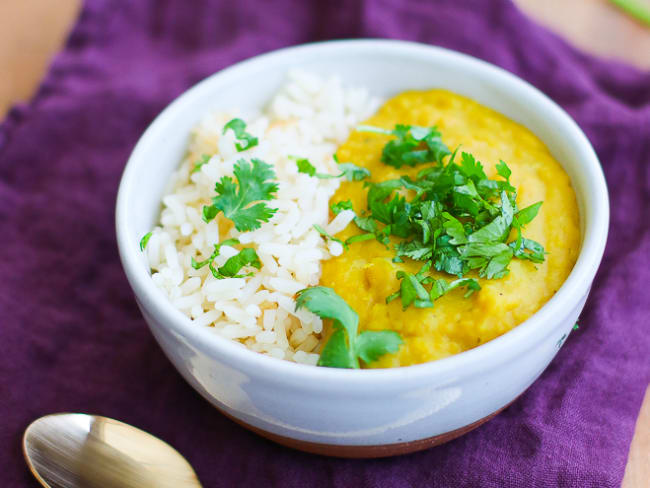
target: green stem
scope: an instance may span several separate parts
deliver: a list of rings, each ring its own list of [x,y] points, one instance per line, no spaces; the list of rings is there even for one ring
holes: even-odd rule
[[[637,0],[608,0],[613,4],[617,6],[626,12],[626,13],[639,21],[644,23],[650,26],[650,7],[646,6]]]

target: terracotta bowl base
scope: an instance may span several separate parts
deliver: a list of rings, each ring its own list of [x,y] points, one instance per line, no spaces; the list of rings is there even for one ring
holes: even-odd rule
[[[467,433],[493,418],[510,405],[510,403],[495,412],[473,423],[458,429],[439,435],[413,441],[381,445],[358,445],[354,446],[317,443],[306,441],[298,440],[268,432],[246,423],[220,410],[228,418],[247,429],[269,440],[290,448],[306,452],[325,456],[345,458],[379,458],[407,454],[437,446],[450,441]]]

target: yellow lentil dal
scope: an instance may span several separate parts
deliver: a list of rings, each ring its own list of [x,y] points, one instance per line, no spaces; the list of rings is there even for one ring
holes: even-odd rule
[[[541,200],[544,202],[538,215],[524,230],[524,235],[541,243],[549,254],[541,265],[513,258],[508,277],[495,280],[479,279],[482,289],[468,298],[463,298],[464,290],[455,290],[436,301],[433,308],[418,309],[413,307],[403,310],[399,299],[386,305],[385,298],[400,288],[395,273],[400,268],[415,273],[423,262],[392,263],[393,252],[374,240],[355,243],[340,256],[324,262],[321,284],[333,288],[360,316],[360,330],[395,330],[401,334],[405,342],[397,353],[383,356],[369,367],[397,367],[432,361],[465,351],[499,336],[526,320],[551,298],[565,280],[575,263],[580,247],[579,214],[570,179],[542,142],[526,128],[471,100],[444,90],[405,92],[391,99],[364,124],[391,129],[396,123],[438,127],[446,144],[453,149],[459,144],[483,163],[488,177],[496,178],[495,164],[502,158],[512,170],[511,182],[518,190],[517,202],[520,209]],[[375,182],[396,178],[401,174],[415,175],[423,167],[394,169],[380,161],[381,151],[391,137],[354,131],[337,152],[340,162],[351,162],[369,169]],[[366,208],[367,191],[362,182],[344,182],[331,201],[351,200],[357,212]],[[360,232],[352,223],[336,237],[344,239]],[[435,278],[455,279],[449,275],[433,272]]]

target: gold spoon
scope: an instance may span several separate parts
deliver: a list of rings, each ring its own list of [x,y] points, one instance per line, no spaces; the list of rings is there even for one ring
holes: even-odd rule
[[[202,488],[193,469],[183,456],[165,442],[143,431],[124,423],[105,417],[81,414],[61,413],[42,417],[36,420],[26,429],[23,439],[23,450],[28,466],[38,481],[46,488],[127,488],[131,487],[184,488]]]

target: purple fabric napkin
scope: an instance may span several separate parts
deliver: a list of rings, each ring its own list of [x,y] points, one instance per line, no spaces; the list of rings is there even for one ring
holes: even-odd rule
[[[290,487],[476,487],[614,487],[620,484],[639,407],[650,378],[650,293],[650,74],[584,56],[526,18],[509,2],[367,0],[358,2],[281,0],[276,2],[155,0],[89,0],[63,52],[58,56],[33,102],[13,109],[0,128],[0,442],[0,484],[5,487],[36,486],[21,457],[21,434],[37,416],[60,411],[92,412],[120,419],[160,436],[186,455],[206,487],[257,486]],[[184,382],[158,348],[139,313],[119,263],[114,232],[114,204],[120,174],[133,145],[152,118],[177,95],[202,78],[246,57],[281,47],[310,41],[346,37],[385,37],[407,39],[452,48],[488,60],[528,80],[568,110],[591,139],[603,165],[611,193],[612,223],[606,255],[579,325],[543,376],[503,414],[471,433],[446,445],[408,456],[376,460],[340,460],[309,455],[272,444],[224,418]]]

